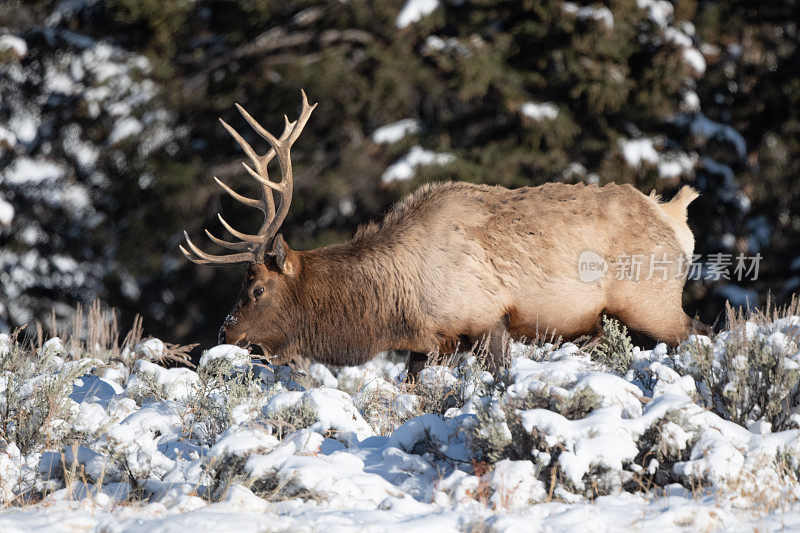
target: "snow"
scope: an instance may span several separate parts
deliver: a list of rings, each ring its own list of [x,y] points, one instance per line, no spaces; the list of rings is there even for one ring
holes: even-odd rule
[[[314,379],[325,387],[334,388],[338,387],[338,381],[336,378],[326,366],[319,363],[313,363],[309,370],[309,375]]]
[[[562,11],[570,15],[576,15],[580,21],[591,20],[601,23],[607,29],[613,29],[614,23],[613,13],[607,7],[603,6],[598,7],[588,6],[581,7],[573,2],[563,2],[561,6]]]
[[[549,102],[542,103],[526,102],[521,106],[520,111],[523,115],[536,121],[553,120],[558,116],[558,109],[556,105]]]
[[[646,11],[649,19],[655,24],[660,27],[666,27],[669,23],[672,17],[674,9],[673,5],[670,1],[664,0],[637,0],[637,7],[642,10]]]
[[[397,448],[407,453],[411,453],[416,445],[425,440],[430,440],[441,454],[451,460],[468,460],[469,454],[466,449],[457,418],[445,419],[439,415],[433,414],[426,414],[408,421],[393,432],[386,445],[391,448]]]
[[[146,340],[135,346],[133,350],[137,357],[146,360],[152,360],[161,358],[164,355],[165,345],[160,339],[152,338]]]
[[[579,6],[576,3],[567,1],[562,3],[561,6],[562,12],[573,15],[577,14],[579,10]]]
[[[646,138],[622,140],[618,144],[625,160],[628,165],[633,168],[638,168],[642,166],[642,163],[647,163],[654,164],[658,162],[658,154],[654,147],[653,140]]]
[[[263,409],[264,414],[268,417],[276,416],[281,409],[302,403],[306,403],[314,408],[316,412],[317,420],[310,428],[323,434],[329,431],[336,431],[340,438],[347,442],[357,442],[374,435],[374,431],[355,407],[351,397],[343,391],[327,387],[322,387],[304,392],[290,391],[279,393],[273,397]]]
[[[32,159],[28,157],[22,157],[14,160],[12,164],[5,170],[0,173],[0,183],[5,183],[13,185],[38,185],[47,182],[52,182],[57,180],[64,176],[66,171],[54,162],[43,159]]]
[[[454,161],[455,157],[451,154],[445,153],[436,153],[424,149],[418,145],[411,148],[408,153],[386,169],[380,178],[383,183],[389,183],[393,181],[400,181],[407,180],[413,177],[416,169],[420,166],[433,165],[445,165]]]
[[[674,27],[668,27],[663,30],[664,39],[668,42],[674,44],[679,47],[690,48],[692,47],[692,39],[682,31]]]
[[[373,142],[380,144],[388,144],[395,143],[403,139],[404,137],[418,133],[420,129],[420,124],[418,120],[414,119],[405,119],[394,123],[383,126],[375,130],[372,135]]]
[[[706,62],[702,54],[699,50],[692,48],[687,48],[682,51],[682,56],[684,60],[693,70],[696,77],[702,77],[706,70]]]
[[[675,179],[692,173],[698,161],[698,157],[696,153],[688,154],[681,152],[669,155],[661,155],[657,167],[659,177],[663,179]]]
[[[198,383],[198,377],[196,373],[187,368],[171,368],[167,369],[143,359],[135,362],[127,387],[132,392],[142,387],[148,388],[154,385],[158,387],[159,396],[167,400],[185,400]]]
[[[712,346],[716,358],[723,357],[725,332],[715,340],[696,336],[674,352],[661,343],[652,350],[634,349],[634,369],[651,377],[652,387],[644,386],[632,370],[624,377],[610,373],[575,344],[531,347],[512,342],[508,374],[492,388],[479,390],[466,376],[474,375],[485,384],[495,383],[482,374],[465,372],[476,360],[468,357],[459,367],[429,366],[420,376],[420,386],[441,385],[466,392],[465,402],[442,413],[407,412],[408,418],[379,435],[386,420],[359,407],[371,390],[417,398],[403,381],[403,365],[383,355],[362,366],[330,369],[315,363],[306,373],[320,385],[305,389],[292,380],[289,368],[252,363],[247,352],[234,346],[220,346],[204,351],[201,368],[219,360],[256,371],[265,400],[248,419],[228,419],[215,434],[198,430],[196,395],[201,388],[200,374],[186,368],[166,368],[154,362],[167,348],[158,338],[145,341],[131,350],[133,361],[70,360],[60,339],[49,339],[41,351],[53,360],[32,382],[83,364],[89,372],[75,380],[67,401],[73,415],[63,422],[72,440],[24,454],[13,442],[0,447],[0,497],[9,505],[0,516],[0,530],[123,530],[127,531],[221,529],[257,531],[273,528],[300,530],[528,530],[534,524],[544,530],[576,529],[595,523],[610,529],[791,529],[800,527],[800,484],[781,477],[778,457],[800,461],[800,434],[795,430],[775,431],[761,420],[744,427],[723,419],[699,403],[702,390],[684,370],[690,343]],[[468,437],[482,408],[491,409],[489,423],[507,431],[513,415],[519,417],[521,430],[544,443],[528,457],[482,463]],[[768,325],[746,325],[747,336],[794,354],[800,317],[787,317]],[[579,417],[544,407],[520,408],[518,403],[533,393],[564,403],[588,389],[599,401]],[[300,403],[312,407],[311,425],[275,432],[279,413]],[[634,476],[668,467],[678,481],[644,490],[624,489]],[[661,466],[654,456],[639,464],[647,433],[660,426],[660,453],[675,457],[674,464]],[[48,487],[41,503],[23,505],[14,496],[24,487]],[[145,373],[161,390],[157,397],[138,394]],[[207,397],[213,402],[231,401],[217,388]],[[10,350],[10,336],[0,333],[0,354]],[[68,471],[82,472],[74,483],[64,483]],[[127,501],[137,491],[144,494],[142,501]],[[606,495],[591,492],[605,486]],[[27,382],[19,390],[33,390]]]
[[[25,40],[21,38],[9,34],[0,35],[0,53],[11,51],[18,57],[20,58],[24,57],[27,53],[28,48]]]
[[[234,345],[229,345],[225,344],[216,346],[203,352],[199,361],[199,366],[206,366],[213,361],[219,359],[225,359],[229,361],[233,367],[237,367],[249,364],[251,360],[249,352],[247,350]]]
[[[495,509],[507,509],[516,510],[525,509],[530,501],[543,501],[548,494],[544,483],[536,478],[537,469],[531,461],[515,461],[504,459],[496,464],[494,470],[490,473],[489,484],[500,488],[488,499]]]
[[[640,169],[647,166],[655,166],[659,177],[666,180],[672,180],[686,176],[693,176],[694,170],[697,166],[699,158],[695,152],[688,153],[677,151],[657,152],[656,147],[657,143],[662,144],[661,140],[650,138],[637,138],[633,139],[621,139],[618,144],[620,151],[627,165],[634,169]]]
[[[3,198],[2,194],[0,194],[0,225],[6,226],[10,226],[13,220],[15,212],[12,204]]]
[[[81,169],[86,170],[93,169],[99,158],[99,150],[91,143],[80,138],[81,129],[76,123],[65,128],[63,144],[65,152],[74,157]]]
[[[140,121],[133,117],[127,117],[116,122],[108,138],[108,143],[112,145],[116,144],[125,139],[138,134],[143,130],[143,126]]]
[[[735,148],[737,155],[741,158],[745,157],[746,153],[746,143],[743,137],[732,127],[709,119],[700,113],[690,120],[689,129],[691,134],[705,140],[712,139],[718,139],[729,143]]]
[[[608,30],[613,29],[614,23],[613,15],[610,9],[604,6],[598,7],[586,6],[580,8],[577,12],[577,16],[579,20],[592,20],[600,23]]]
[[[278,446],[279,441],[264,428],[252,428],[240,426],[231,426],[218,437],[217,441],[210,449],[209,453],[210,457],[224,458],[228,456],[246,456],[253,453],[261,453],[270,451]]]
[[[78,298],[84,304],[106,295],[109,254],[119,247],[113,236],[101,254],[91,248],[91,235],[106,218],[102,213],[115,200],[109,197],[111,181],[102,167],[116,167],[114,171],[143,167],[153,151],[166,146],[182,131],[173,125],[175,119],[156,98],[157,84],[149,78],[150,62],[119,47],[75,32],[77,15],[97,0],[71,0],[54,3],[47,23],[22,33],[29,43],[0,29],[0,109],[0,155],[4,161],[0,173],[0,231],[10,239],[0,253],[0,324],[31,322],[55,309],[61,321],[72,313],[59,301]],[[130,154],[107,148],[126,139],[139,148]],[[30,58],[32,42],[36,41],[36,58]],[[119,277],[131,276],[122,269]],[[22,62],[14,58],[28,54]]]
[[[464,56],[468,56],[470,53],[470,49],[457,38],[453,37],[444,38],[434,35],[429,35],[421,48],[422,55],[429,55],[438,52],[446,52],[455,51]]]
[[[421,20],[425,17],[429,15],[439,7],[439,0],[408,0],[397,16],[396,23],[397,28],[404,28],[412,24]]]
[[[700,109],[700,100],[696,92],[692,91],[687,91],[684,95],[680,106],[682,111],[688,113],[697,113]]]
[[[36,138],[40,122],[40,118],[36,112],[29,109],[24,109],[19,112],[13,113],[8,122],[7,127],[16,136],[16,140],[24,144],[30,143]]]

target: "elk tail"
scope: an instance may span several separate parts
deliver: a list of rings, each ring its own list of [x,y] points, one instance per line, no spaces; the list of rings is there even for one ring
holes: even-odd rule
[[[681,222],[685,222],[687,218],[687,209],[689,204],[699,196],[699,194],[692,186],[684,185],[678,192],[668,203],[659,204],[663,211],[671,218]]]

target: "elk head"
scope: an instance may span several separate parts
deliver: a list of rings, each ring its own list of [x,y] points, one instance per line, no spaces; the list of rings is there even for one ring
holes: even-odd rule
[[[291,123],[286,115],[283,134],[278,139],[265,129],[237,104],[237,109],[258,134],[268,142],[271,148],[265,155],[260,155],[229,125],[221,119],[222,124],[247,154],[254,168],[243,162],[244,169],[261,185],[261,198],[257,200],[240,195],[215,176],[213,180],[238,202],[263,211],[264,221],[257,234],[242,233],[230,226],[218,212],[218,218],[226,230],[239,240],[235,242],[224,241],[205,230],[209,238],[215,243],[236,253],[225,255],[212,255],[204,252],[193,243],[184,230],[185,242],[192,253],[180,245],[180,250],[190,261],[203,265],[219,266],[248,264],[247,276],[237,301],[220,329],[218,339],[220,344],[236,344],[244,347],[252,343],[261,346],[267,356],[280,352],[285,343],[291,326],[284,311],[292,296],[294,283],[299,273],[299,261],[297,253],[290,250],[278,230],[285,218],[291,203],[293,182],[290,149],[301,133],[316,105],[309,105],[306,95],[302,90],[302,109],[298,119]],[[275,183],[269,179],[267,165],[277,155],[282,179]],[[273,190],[278,196],[277,210]]]

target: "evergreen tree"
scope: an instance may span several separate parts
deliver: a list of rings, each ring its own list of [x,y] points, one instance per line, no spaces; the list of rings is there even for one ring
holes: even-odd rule
[[[519,187],[553,181],[630,183],[646,193],[653,189],[667,197],[687,182],[704,193],[689,211],[699,253],[763,253],[761,281],[709,280],[690,283],[686,310],[713,322],[725,297],[753,296],[735,287],[784,295],[800,285],[800,264],[792,247],[800,233],[797,30],[791,16],[797,4],[636,0],[593,2],[479,0],[441,3],[430,13],[415,12],[402,0],[303,1],[119,0],[54,4],[44,0],[0,7],[0,26],[26,42],[27,54],[0,50],[3,98],[0,124],[17,137],[16,145],[0,139],[0,195],[16,212],[10,226],[0,229],[3,279],[42,277],[20,260],[34,248],[40,256],[69,253],[85,274],[85,283],[19,286],[16,296],[4,287],[5,319],[15,325],[41,316],[54,301],[67,303],[98,296],[123,309],[125,319],[142,312],[150,332],[175,340],[215,341],[215,331],[231,304],[243,274],[237,269],[200,268],[185,261],[176,250],[184,228],[197,237],[205,226],[219,233],[212,214],[219,210],[238,228],[257,228],[257,216],[228,199],[210,180],[214,174],[242,191],[255,186],[239,166],[244,155],[216,120],[221,116],[261,150],[266,146],[236,113],[236,101],[272,130],[282,128],[282,114],[294,115],[300,87],[320,104],[294,150],[295,196],[283,232],[292,247],[306,249],[350,238],[357,225],[377,217],[399,198],[424,181],[454,179]],[[120,106],[135,94],[122,93],[93,107],[90,99],[105,86],[90,75],[63,95],[48,80],[48,72],[70,76],[73,60],[99,48],[113,50],[111,63],[129,65],[131,84],[147,85],[151,98]],[[78,215],[70,227],[68,211],[36,198],[42,187],[25,188],[8,177],[24,158],[52,161],[62,169],[57,183],[85,186],[92,215]],[[40,117],[33,140],[14,132],[14,105]],[[87,167],[66,146],[75,137],[95,148],[96,160]],[[121,120],[134,119],[142,129],[119,140],[113,135]],[[22,228],[41,226],[41,242],[26,242]]]

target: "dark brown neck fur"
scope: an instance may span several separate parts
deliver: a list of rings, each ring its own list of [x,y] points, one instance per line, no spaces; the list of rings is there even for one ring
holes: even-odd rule
[[[300,263],[299,283],[295,285],[294,296],[298,304],[293,322],[297,325],[291,343],[299,354],[313,354],[314,358],[324,363],[339,365],[356,365],[369,361],[377,352],[401,346],[414,332],[418,325],[416,296],[408,289],[416,285],[405,280],[402,276],[413,276],[414,269],[396,263],[398,255],[391,253],[387,242],[375,247],[359,238],[348,243],[335,245],[306,252],[298,252]]]

